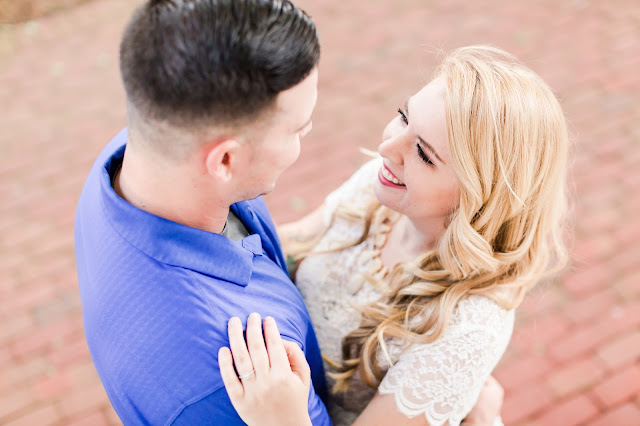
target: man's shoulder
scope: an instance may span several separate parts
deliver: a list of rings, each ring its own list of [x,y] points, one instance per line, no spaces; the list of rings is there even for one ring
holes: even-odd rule
[[[83,307],[86,338],[98,373],[116,410],[131,415],[138,412],[145,417],[145,422],[162,424],[192,401],[224,387],[215,362],[216,351],[225,344],[225,323],[196,285],[197,277],[190,271],[175,267],[159,267],[145,268],[143,264],[138,274],[130,272],[113,274],[113,278],[104,279],[92,288],[92,294],[83,293]],[[145,262],[143,257],[131,261]]]
[[[101,202],[103,189],[101,180],[104,176],[104,169],[116,154],[123,152],[127,141],[128,130],[125,128],[118,133],[103,149],[94,162],[86,179],[77,205],[75,227],[76,234],[80,231],[82,227],[92,227],[100,224],[102,208]]]

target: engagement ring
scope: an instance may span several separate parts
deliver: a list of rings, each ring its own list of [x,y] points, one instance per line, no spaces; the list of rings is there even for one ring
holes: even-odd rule
[[[255,369],[252,369],[251,371],[244,374],[242,374],[238,376],[241,380],[245,379],[249,377],[255,373]]]

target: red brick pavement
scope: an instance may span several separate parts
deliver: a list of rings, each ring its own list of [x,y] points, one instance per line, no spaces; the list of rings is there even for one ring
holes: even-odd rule
[[[636,0],[572,1],[535,0],[531,2],[438,0],[325,0],[300,2],[316,19],[323,42],[319,102],[312,132],[305,141],[300,161],[286,173],[268,201],[277,221],[291,220],[310,210],[363,161],[357,147],[376,148],[383,127],[397,106],[429,79],[438,49],[476,43],[491,43],[513,52],[540,73],[557,91],[570,121],[576,146],[572,175],[575,219],[572,268],[559,280],[538,286],[519,310],[514,338],[496,373],[507,392],[502,416],[508,425],[554,424],[640,425],[640,211],[640,4]],[[124,104],[117,71],[117,50],[120,33],[133,6],[130,0],[96,0],[32,23],[0,27],[0,375],[0,424],[118,424],[93,367],[84,341],[74,264],[72,228],[75,204],[88,169],[100,149],[124,124]]]

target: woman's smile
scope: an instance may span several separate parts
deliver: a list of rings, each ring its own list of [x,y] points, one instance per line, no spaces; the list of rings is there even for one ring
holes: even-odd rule
[[[383,185],[391,187],[398,188],[406,189],[406,185],[402,182],[388,169],[386,165],[383,164],[378,174],[378,178]]]

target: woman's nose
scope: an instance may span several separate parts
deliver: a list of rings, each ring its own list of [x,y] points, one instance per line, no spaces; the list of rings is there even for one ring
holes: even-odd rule
[[[391,129],[389,125],[383,134],[383,142],[378,146],[378,151],[381,156],[386,158],[399,165],[403,164],[403,133],[402,129]]]

